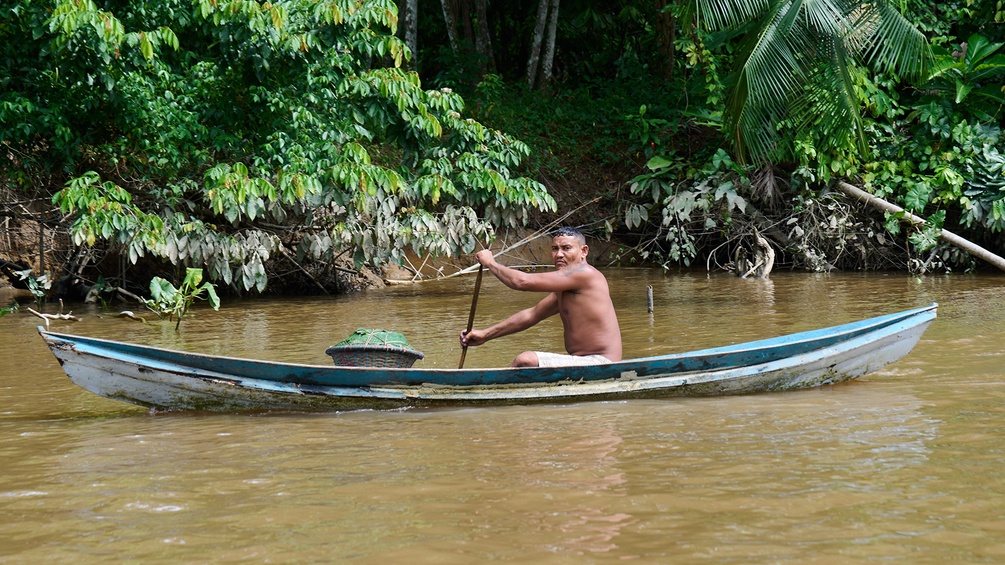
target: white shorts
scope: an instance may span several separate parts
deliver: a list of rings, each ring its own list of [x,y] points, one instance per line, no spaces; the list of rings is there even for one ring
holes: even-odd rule
[[[544,367],[581,366],[608,364],[612,361],[601,355],[594,355],[578,356],[563,354],[558,354],[547,352],[535,352],[538,358],[539,366]]]

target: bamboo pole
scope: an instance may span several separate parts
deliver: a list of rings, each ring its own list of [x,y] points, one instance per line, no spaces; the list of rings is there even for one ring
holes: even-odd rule
[[[926,223],[924,219],[909,212],[898,206],[879,198],[845,182],[837,182],[837,188],[846,194],[879,209],[895,214],[904,213],[903,219],[915,225]],[[953,245],[977,258],[981,259],[1005,272],[1005,259],[980,246],[961,237],[947,230],[943,229],[940,234],[940,238],[947,243]]]
[[[530,235],[511,245],[493,254],[494,258],[500,256],[548,234],[554,228],[559,225],[576,212],[590,204],[597,202],[601,197],[597,197],[564,214],[564,215],[548,224]],[[471,273],[479,269],[481,266],[478,262],[450,274],[428,279],[414,279],[409,280],[393,279],[384,279],[385,284],[392,285],[417,284],[423,282],[444,280]]]

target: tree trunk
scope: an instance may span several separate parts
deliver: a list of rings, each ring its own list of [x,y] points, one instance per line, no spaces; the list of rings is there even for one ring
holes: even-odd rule
[[[552,76],[553,63],[554,59],[558,17],[560,0],[551,0],[551,4],[549,17],[546,49],[543,57],[541,77],[539,88],[546,89],[550,84]]]
[[[527,68],[527,79],[528,87],[533,89],[535,85],[544,33],[547,20],[548,10],[550,0],[539,0],[537,16],[532,43],[530,55]]]
[[[455,3],[455,11],[458,15],[460,27],[464,31],[463,36],[468,49],[476,42],[472,25],[470,0],[453,0]]]
[[[456,14],[455,7],[452,0],[441,0],[442,9],[449,42],[453,53],[456,54],[459,52],[459,41],[457,36],[456,23]]]
[[[667,9],[667,0],[655,0],[656,16],[657,45],[659,50],[656,54],[657,59],[656,66],[662,78],[669,81],[673,78],[675,51],[675,37],[676,27],[673,13]]]
[[[417,65],[416,57],[418,56],[417,49],[417,6],[418,0],[402,0],[399,10],[401,15],[400,20],[401,34],[405,44],[411,52],[413,58],[409,66],[414,69]]]
[[[482,60],[482,72],[489,72],[495,70],[495,64],[491,41],[491,36],[489,31],[486,0],[475,0],[477,33],[475,43],[476,51]]]
[[[923,224],[925,220],[913,214],[906,212],[900,207],[879,198],[845,182],[837,182],[836,187],[844,193],[881,210],[895,214],[904,213],[903,219],[912,224]],[[953,245],[977,258],[981,259],[1005,272],[1005,259],[943,228],[939,237],[947,243]]]

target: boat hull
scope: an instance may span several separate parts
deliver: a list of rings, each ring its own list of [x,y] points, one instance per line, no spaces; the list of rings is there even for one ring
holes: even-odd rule
[[[588,368],[511,370],[501,369],[382,370],[274,363],[205,356],[40,331],[71,381],[94,394],[160,410],[271,410],[336,411],[444,405],[484,405],[545,402],[726,395],[791,390],[839,383],[869,374],[908,355],[935,317],[936,305],[831,328],[710,350],[633,360]],[[197,359],[188,366],[177,361],[189,358]],[[451,384],[487,381],[493,384]]]

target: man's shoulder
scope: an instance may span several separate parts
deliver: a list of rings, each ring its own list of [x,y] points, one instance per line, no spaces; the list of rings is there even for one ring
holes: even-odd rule
[[[561,274],[568,277],[575,277],[583,279],[592,278],[598,275],[602,277],[603,275],[591,265],[585,262],[581,262],[574,265],[570,265],[558,271]]]
[[[584,262],[579,265],[567,269],[567,276],[574,277],[579,281],[579,288],[593,287],[599,285],[606,285],[607,281],[604,274],[590,264]]]
[[[592,277],[597,279],[601,279],[606,281],[606,276],[599,270],[593,266],[587,263],[584,263],[586,270],[590,275]]]

